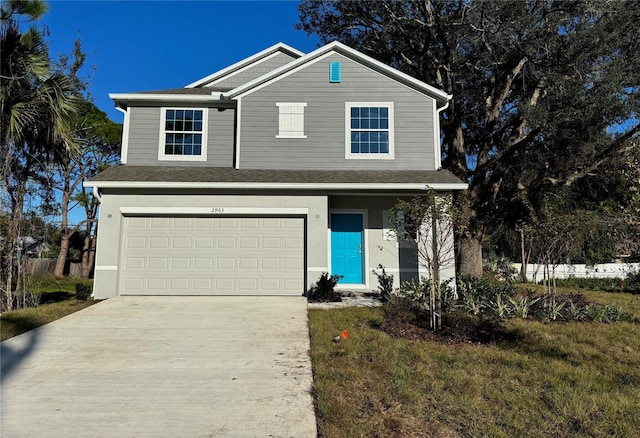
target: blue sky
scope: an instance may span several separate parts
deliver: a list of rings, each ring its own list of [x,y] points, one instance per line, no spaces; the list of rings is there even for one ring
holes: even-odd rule
[[[96,105],[117,122],[122,122],[122,114],[115,109],[107,93],[138,91],[181,87],[256,53],[278,42],[282,42],[306,53],[316,48],[320,40],[315,36],[310,36],[292,27],[298,22],[297,1],[65,1],[48,1],[49,12],[38,22],[38,26],[46,25],[50,34],[48,38],[51,58],[56,58],[63,53],[70,53],[75,39],[80,36],[87,59],[84,73],[91,76],[90,92]]]

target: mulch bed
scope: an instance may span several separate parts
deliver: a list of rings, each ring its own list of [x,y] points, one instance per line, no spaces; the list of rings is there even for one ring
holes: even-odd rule
[[[466,344],[487,344],[491,342],[508,338],[509,334],[498,324],[494,321],[480,319],[471,315],[451,313],[443,321],[441,330],[436,332],[430,329],[426,318],[412,314],[388,312],[380,327],[385,332],[391,336],[396,338],[412,340],[423,340],[447,345]]]

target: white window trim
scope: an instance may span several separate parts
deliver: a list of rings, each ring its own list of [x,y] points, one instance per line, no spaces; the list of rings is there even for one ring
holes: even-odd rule
[[[345,159],[378,160],[391,160],[395,158],[394,137],[394,102],[345,102]],[[386,154],[363,154],[351,153],[351,118],[350,114],[353,107],[387,107],[389,111],[389,152]]]
[[[291,134],[282,133],[279,127],[279,133],[274,137],[279,138],[308,138],[304,133],[304,115],[305,117],[304,109],[307,105],[307,103],[301,102],[276,102],[276,106],[277,106],[279,110],[278,121],[280,127],[281,118],[286,114],[282,113],[282,108],[302,108],[301,119],[301,129],[300,133],[289,133]],[[288,115],[293,113],[287,113]]]
[[[208,130],[208,108],[176,107],[161,107],[159,137],[158,161],[196,161],[201,162],[207,160]],[[203,112],[202,142],[200,155],[169,155],[165,154],[165,136],[166,132],[165,128],[166,122],[166,114],[167,110],[198,110]]]

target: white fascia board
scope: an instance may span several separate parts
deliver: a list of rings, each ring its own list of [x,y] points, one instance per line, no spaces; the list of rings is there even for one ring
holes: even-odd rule
[[[174,94],[157,94],[135,93],[110,93],[109,96],[114,102],[129,102],[136,101],[155,102],[178,103],[197,103],[201,102],[205,103],[210,102],[217,102],[221,100],[219,93],[214,91],[209,95],[196,95]]]
[[[421,92],[440,101],[445,105],[453,96],[437,88],[427,84],[411,76],[393,68],[375,59],[337,41],[334,41],[307,54],[277,69],[225,93],[226,97],[233,98],[242,95],[248,94],[248,92],[259,85],[273,80],[277,78],[288,71],[296,69],[310,62],[316,61],[321,59],[322,55],[335,51],[357,61],[364,65],[381,72],[392,79],[397,81],[406,83]]]
[[[289,52],[300,57],[304,56],[304,53],[283,43],[278,43],[234,64],[196,81],[185,86],[185,88],[195,88],[219,79],[234,72],[258,61],[267,56],[278,51],[282,51],[284,53]]]
[[[85,181],[82,186],[89,187],[124,189],[128,188],[173,189],[258,189],[267,190],[271,189],[284,190],[410,190],[421,191],[431,189],[439,191],[467,190],[468,184],[464,183],[435,183],[431,184],[417,183],[292,183],[238,182],[161,182],[139,181]]]

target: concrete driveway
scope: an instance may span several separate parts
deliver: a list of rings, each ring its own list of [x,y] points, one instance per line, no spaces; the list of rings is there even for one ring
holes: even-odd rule
[[[310,362],[306,299],[297,297],[115,297],[45,326],[1,343],[2,367],[0,436],[7,437],[308,437],[317,436],[311,392],[312,375]]]

